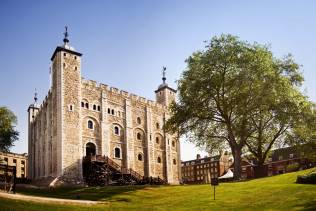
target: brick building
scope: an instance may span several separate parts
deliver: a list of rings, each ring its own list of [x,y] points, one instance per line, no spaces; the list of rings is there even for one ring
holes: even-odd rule
[[[16,176],[20,178],[24,178],[28,176],[27,173],[28,172],[27,167],[28,156],[26,153],[22,154],[13,153],[5,152],[0,152],[0,159],[1,165],[16,166]],[[2,175],[5,173],[2,171],[0,171],[0,175]]]
[[[182,183],[186,183],[190,184],[197,183],[210,183],[211,178],[217,178],[224,174],[229,168],[231,164],[227,155],[223,154],[217,156],[207,157],[201,158],[199,154],[198,154],[196,159],[195,160],[183,161],[181,164]]]
[[[163,74],[163,82],[155,92],[156,102],[144,98],[104,84],[98,84],[94,81],[81,78],[81,54],[69,45],[68,35],[66,31],[63,45],[56,48],[51,58],[51,86],[47,95],[41,105],[37,105],[37,96],[34,103],[28,107],[29,119],[28,143],[29,153],[29,174],[31,179],[36,180],[48,178],[56,178],[64,183],[73,183],[78,184],[83,181],[82,161],[85,156],[97,155],[106,156],[115,162],[122,170],[131,169],[141,175],[148,177],[159,177],[170,183],[175,184],[179,183],[180,165],[180,143],[177,134],[166,133],[163,129],[163,125],[169,117],[168,107],[171,102],[175,100],[176,91],[167,85],[165,74]]]

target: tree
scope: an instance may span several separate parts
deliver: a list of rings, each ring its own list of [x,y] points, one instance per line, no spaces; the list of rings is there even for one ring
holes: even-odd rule
[[[253,133],[246,142],[248,149],[257,160],[257,165],[255,169],[256,177],[265,176],[264,163],[269,154],[269,153],[273,146],[286,144],[287,135],[292,133],[293,129],[302,123],[301,120],[303,115],[310,116],[311,114],[312,103],[308,101],[307,97],[302,94],[298,88],[302,84],[303,78],[299,70],[299,66],[295,63],[290,55],[281,61],[271,57],[271,64],[276,63],[277,65],[270,69],[266,69],[264,74],[258,75],[259,79],[263,81],[258,88],[257,93],[262,97],[258,99],[258,107],[249,113],[254,130]]]
[[[172,116],[167,122],[166,126],[167,130],[176,131],[178,130],[181,135],[185,134],[191,141],[200,146],[205,145],[215,147],[229,146],[232,152],[234,159],[234,179],[240,179],[241,175],[241,160],[242,150],[246,144],[250,144],[258,128],[254,126],[254,117],[259,118],[259,116],[254,116],[262,107],[262,103],[265,97],[269,98],[269,92],[262,95],[264,90],[269,86],[271,79],[275,80],[275,84],[283,80],[287,84],[289,80],[298,81],[302,80],[297,72],[297,68],[296,64],[291,62],[288,57],[284,59],[275,59],[267,46],[261,45],[256,43],[250,44],[244,41],[240,41],[237,37],[230,35],[222,35],[219,37],[213,37],[211,41],[206,46],[205,51],[198,51],[192,54],[186,61],[187,67],[178,82],[179,98],[178,102],[171,105],[171,110]]]
[[[3,151],[8,152],[10,148],[11,147],[15,145],[13,143],[17,140],[18,140],[19,133],[15,130],[15,126],[17,123],[17,119],[13,112],[8,109],[9,108],[4,107],[0,107],[0,150]]]

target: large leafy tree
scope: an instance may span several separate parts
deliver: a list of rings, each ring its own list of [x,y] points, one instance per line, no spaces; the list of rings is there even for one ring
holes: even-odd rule
[[[256,93],[261,97],[257,99],[257,108],[251,111],[250,116],[253,129],[254,127],[253,133],[246,142],[248,149],[257,160],[257,166],[255,169],[256,176],[264,176],[264,163],[271,149],[276,146],[281,146],[284,144],[290,144],[287,140],[288,135],[293,133],[294,128],[302,124],[302,117],[305,116],[310,118],[312,114],[312,103],[308,101],[307,97],[300,92],[299,88],[303,80],[303,78],[299,70],[299,66],[295,63],[290,55],[284,59],[280,60],[273,58],[271,54],[268,58],[269,64],[276,64],[278,65],[269,66],[257,76],[260,82],[257,87]]]
[[[18,138],[19,133],[15,130],[15,126],[17,123],[17,119],[13,112],[8,109],[9,108],[4,107],[0,107],[0,151],[3,151],[8,152],[10,148],[11,147],[15,145],[13,144]]]
[[[250,145],[255,143],[258,139],[254,138],[259,129],[254,123],[255,121],[257,125],[260,118],[260,110],[266,110],[262,107],[269,107],[270,102],[264,100],[270,97],[270,91],[277,92],[281,90],[269,89],[271,80],[277,85],[280,80],[291,85],[302,80],[301,76],[298,72],[298,66],[288,57],[281,59],[274,58],[268,47],[256,43],[252,44],[240,40],[236,37],[231,35],[222,35],[219,37],[214,37],[207,45],[204,51],[198,51],[194,53],[186,60],[187,66],[178,83],[179,97],[179,101],[171,106],[172,117],[168,121],[166,125],[166,129],[174,131],[178,130],[180,134],[186,134],[189,139],[200,146],[204,145],[214,147],[229,146],[234,158],[234,175],[235,179],[240,179],[241,175],[241,160],[242,150],[246,144]]]

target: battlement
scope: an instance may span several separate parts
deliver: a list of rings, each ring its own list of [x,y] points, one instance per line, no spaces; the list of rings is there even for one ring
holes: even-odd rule
[[[138,102],[152,107],[156,107],[164,110],[165,106],[152,100],[149,100],[145,98],[123,90],[121,90],[115,87],[112,87],[106,84],[101,83],[97,83],[97,82],[93,80],[89,80],[82,77],[82,85],[90,89],[92,89],[105,92],[107,94],[114,95],[118,95],[122,97],[123,98]]]

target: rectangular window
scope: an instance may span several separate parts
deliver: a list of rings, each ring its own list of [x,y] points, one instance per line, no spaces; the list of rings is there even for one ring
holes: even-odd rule
[[[16,165],[17,161],[16,159],[15,159],[13,159],[13,163],[15,163]]]

